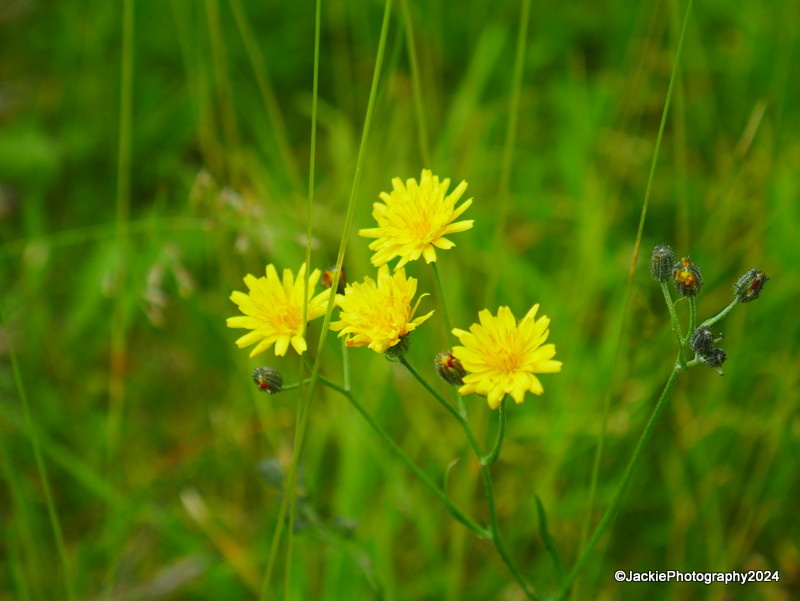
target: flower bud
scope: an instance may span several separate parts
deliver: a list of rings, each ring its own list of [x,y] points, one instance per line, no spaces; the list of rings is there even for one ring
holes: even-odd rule
[[[464,384],[463,377],[467,374],[460,360],[449,351],[444,351],[436,355],[435,360],[435,368],[437,373],[443,380],[452,385],[456,385],[460,386]]]
[[[386,354],[390,357],[396,359],[400,359],[405,356],[410,346],[410,338],[409,334],[405,334],[399,338],[399,341],[395,345],[391,347],[386,350]]]
[[[710,327],[706,326],[702,326],[695,329],[690,338],[690,345],[693,351],[702,357],[713,351],[714,335]]]
[[[693,263],[689,257],[683,257],[680,261],[676,262],[673,268],[673,277],[675,286],[677,290],[682,296],[689,297],[693,297],[699,293],[703,285],[702,275],[699,268]]]
[[[280,373],[276,370],[268,367],[263,366],[256,368],[253,372],[252,377],[258,388],[260,390],[269,394],[280,392],[283,383],[283,379]]]
[[[659,282],[665,282],[669,279],[674,263],[674,254],[670,246],[666,245],[658,245],[654,247],[651,255],[650,270],[652,277]]]
[[[769,279],[764,273],[757,269],[751,269],[741,276],[734,285],[734,296],[739,302],[744,303],[756,300],[759,296],[760,292],[764,285]]]
[[[716,369],[720,375],[724,375],[721,369],[721,365],[727,360],[727,354],[723,349],[717,348],[712,348],[708,354],[702,356],[703,360],[708,366]]]
[[[338,270],[335,265],[330,267],[323,273],[322,282],[323,287],[327,289],[332,287],[336,273],[339,272],[339,278],[336,291],[337,294],[343,294],[346,284],[344,269]]]

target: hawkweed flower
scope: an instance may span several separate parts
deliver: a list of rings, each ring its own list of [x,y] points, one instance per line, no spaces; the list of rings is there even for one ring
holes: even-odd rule
[[[454,347],[452,352],[461,362],[468,375],[463,377],[464,385],[457,391],[462,395],[474,393],[486,396],[490,408],[497,409],[505,394],[510,394],[517,404],[522,403],[526,392],[541,395],[545,391],[535,374],[561,372],[562,362],[552,359],[556,353],[555,344],[543,344],[548,336],[550,319],[545,316],[535,319],[539,306],[535,304],[518,324],[509,307],[501,306],[495,316],[485,309],[479,313],[479,324],[473,324],[468,332],[457,328],[452,330],[463,345]]]
[[[657,281],[662,283],[667,281],[672,273],[674,262],[674,254],[670,246],[666,245],[657,245],[653,250],[651,256],[650,270],[653,278]]]
[[[677,290],[682,296],[689,297],[696,296],[700,291],[703,284],[702,275],[698,266],[692,262],[689,257],[684,257],[674,265],[673,272],[674,284]]]
[[[757,269],[752,269],[741,275],[734,285],[734,295],[737,300],[742,303],[750,302],[757,299],[763,286],[769,279],[764,273]]]
[[[305,263],[301,266],[295,279],[290,269],[284,269],[282,280],[278,275],[272,263],[266,267],[266,276],[257,278],[249,274],[243,279],[249,290],[247,294],[235,290],[230,297],[244,315],[227,318],[227,326],[233,328],[243,328],[251,330],[236,341],[237,347],[242,348],[256,344],[250,354],[252,357],[268,349],[275,344],[275,356],[284,356],[290,344],[298,354],[302,354],[307,348],[303,318],[304,289],[306,268]],[[320,275],[320,270],[314,270],[309,277],[307,294],[308,302],[306,319],[310,321],[324,314],[330,293],[330,289],[314,296],[313,292]]]
[[[339,337],[347,336],[346,345],[355,347],[366,346],[379,353],[385,352],[396,345],[400,344],[407,348],[407,335],[431,316],[433,311],[419,317],[413,318],[421,300],[426,294],[420,296],[412,308],[411,302],[417,291],[417,280],[413,278],[406,278],[405,270],[401,268],[390,274],[388,266],[384,265],[379,268],[377,282],[369,277],[365,277],[363,283],[351,283],[346,286],[344,294],[336,296],[336,303],[341,309],[339,321],[330,324],[331,330],[339,332]]]
[[[419,183],[411,177],[404,184],[400,178],[392,179],[392,193],[380,192],[381,202],[373,203],[373,215],[379,227],[362,229],[358,232],[362,237],[377,238],[368,247],[375,252],[371,260],[373,265],[382,266],[396,257],[400,258],[395,268],[402,268],[407,262],[416,260],[422,255],[428,264],[436,260],[436,248],[447,250],[455,246],[445,235],[469,230],[473,225],[474,220],[454,221],[472,204],[472,198],[455,207],[468,185],[464,180],[449,194],[447,194],[451,179],[447,178],[440,182],[438,176],[433,176],[430,170],[423,169]]]
[[[255,369],[252,374],[252,378],[259,390],[269,394],[274,394],[281,391],[283,383],[283,378],[279,371],[269,367],[263,366]]]

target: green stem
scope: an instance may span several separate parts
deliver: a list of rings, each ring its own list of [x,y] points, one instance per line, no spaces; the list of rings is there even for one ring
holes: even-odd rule
[[[666,406],[670,395],[676,384],[680,371],[674,369],[669,377],[654,409],[644,429],[612,500],[589,541],[582,551],[578,560],[565,579],[556,598],[559,601],[564,601],[569,595],[571,585],[586,565],[592,552],[602,536],[611,524],[622,501],[624,494],[636,468],[643,454],[644,448],[651,437],[660,416]]]
[[[523,591],[529,601],[538,601],[538,597],[522,573],[519,567],[509,553],[500,531],[494,499],[493,485],[489,468],[488,466],[481,464],[481,470],[487,501],[487,506],[489,510],[489,522],[491,538],[498,553],[517,583]]]
[[[381,427],[375,421],[356,399],[351,392],[320,375],[318,378],[320,383],[344,396],[364,419],[373,430],[389,448],[423,484],[433,492],[447,508],[450,513],[460,522],[482,539],[490,538],[491,534],[478,525],[453,504],[444,492],[432,482],[428,476],[420,469],[412,461]]]
[[[345,339],[342,339],[341,347],[342,349],[342,358],[343,380],[345,390],[351,390],[350,373],[350,365],[349,360],[348,347]]]
[[[683,344],[683,337],[680,324],[674,304],[666,282],[661,282],[660,284],[670,315],[671,327],[676,337],[680,349]]]
[[[312,109],[307,202],[306,245],[305,254],[305,280],[303,288],[303,300],[302,323],[307,325],[308,319],[309,287],[311,268],[311,245],[313,226],[313,216],[315,177],[316,138],[317,133],[318,91],[320,56],[321,24],[321,0],[316,0],[315,19],[315,37],[312,94]],[[290,494],[289,522],[292,526],[287,530],[286,567],[284,577],[284,598],[288,599],[290,590],[294,537],[294,526],[296,514],[296,494]],[[305,418],[304,413],[309,411],[313,393],[313,365],[312,367],[312,388],[305,403],[298,405],[306,411],[298,413],[298,417]],[[302,446],[299,447],[297,455],[298,459]],[[295,479],[292,479],[292,492]],[[306,423],[304,418],[299,422]],[[293,462],[293,470],[297,464]]]
[[[681,368],[683,369],[687,369],[704,363],[703,359],[698,355],[696,355],[693,359],[687,362],[686,363],[685,367]]]
[[[648,178],[634,249],[630,273],[634,272],[638,255],[651,194],[658,157],[666,124],[673,92],[677,78],[687,25],[692,8],[693,0],[689,0],[682,24],[676,50],[675,58],[666,96],[660,124]]]
[[[411,72],[411,79],[418,133],[418,139],[422,161],[426,168],[431,168],[431,163],[426,121],[421,89],[421,80],[416,52],[413,29],[413,22],[408,4],[408,0],[401,0],[401,7],[406,35],[406,41]]]
[[[428,383],[404,357],[400,357],[399,361],[426,390],[449,412],[461,423],[465,421],[463,416],[448,402],[429,385]]]
[[[506,425],[506,399],[503,397],[498,408],[498,428],[496,441],[494,446],[487,456],[480,458],[480,463],[485,466],[488,466],[494,463],[498,458],[503,445]]]
[[[565,566],[557,547],[556,542],[549,530],[547,516],[543,505],[538,495],[534,495],[536,503],[540,529],[540,536],[547,551],[551,558],[556,575],[556,583],[560,586],[565,576],[566,572]]]
[[[310,379],[311,386],[308,396],[304,397],[302,403],[298,404],[297,415],[297,422],[293,453],[284,489],[285,493],[279,508],[275,531],[272,538],[265,574],[262,583],[260,601],[266,601],[269,597],[269,586],[280,542],[287,518],[287,510],[293,518],[291,510],[294,506],[293,501],[297,475],[297,468],[307,429],[310,410],[310,402],[313,391],[314,378],[313,373]]]
[[[500,531],[494,499],[493,484],[489,467],[484,461],[483,455],[467,420],[462,418],[461,424],[473,450],[480,463],[480,468],[487,501],[487,506],[489,513],[489,527],[492,541],[499,555],[526,596],[531,601],[537,601],[538,598],[516,564],[506,548],[505,543]]]
[[[301,387],[311,382],[310,378],[306,378],[299,382],[294,383],[282,386],[280,392],[284,392],[300,388]]]
[[[610,404],[611,387],[614,380],[626,321],[625,317],[629,309],[633,293],[633,283],[650,200],[656,167],[668,116],[673,91],[677,78],[686,30],[693,3],[693,0],[689,0],[682,24],[671,74],[651,163],[632,255],[624,299],[621,309],[621,317],[618,332],[611,375],[608,388],[604,397],[600,439],[595,456],[591,479],[587,520],[580,540],[583,541],[592,517],[599,465],[603,455]],[[675,311],[667,290],[664,298],[669,298],[667,305]],[[679,349],[681,344],[678,321],[677,338]],[[679,365],[683,358],[679,352]]]
[[[430,264],[432,268],[437,289],[437,293],[440,307],[442,311],[445,330],[445,343],[450,346],[452,339],[452,325],[449,318],[449,314],[447,310],[444,292],[438,268],[436,262]],[[453,389],[453,394],[458,410],[464,420],[466,417],[466,408],[464,404],[463,399],[456,389]]]
[[[111,323],[110,362],[108,389],[108,410],[106,428],[106,461],[109,479],[118,475],[118,460],[126,403],[126,369],[129,353],[128,333],[130,322],[128,303],[128,282],[132,263],[129,224],[131,205],[131,170],[135,36],[135,0],[127,0],[122,3],[122,20],[120,70],[119,135],[117,148],[116,199],[115,231],[116,235],[116,262],[114,266],[114,291]],[[112,590],[120,556],[113,551],[116,544],[112,534],[118,531],[120,517],[106,506],[104,520],[104,546],[108,551],[108,559],[104,585],[108,593]]]
[[[709,327],[716,323],[725,317],[739,302],[736,298],[729,305],[718,314],[713,317],[708,319],[701,324],[700,327]]]
[[[505,543],[500,532],[494,500],[493,487],[489,465],[486,461],[491,455],[484,457],[483,453],[466,418],[455,410],[429,384],[405,358],[400,358],[400,362],[425,389],[444,406],[448,409],[461,425],[470,444],[480,464],[480,468],[487,500],[487,506],[489,513],[489,530],[491,539],[499,555],[517,583],[522,589],[529,601],[537,601],[538,598],[505,547]]]
[[[219,13],[218,0],[205,0],[207,24],[210,44],[212,64],[215,81],[215,94],[221,121],[223,137],[225,143],[226,171],[228,177],[236,189],[241,182],[241,169],[237,163],[236,158],[241,149],[238,124],[226,52],[227,46],[224,38],[222,25]]]
[[[449,344],[452,334],[452,327],[446,306],[444,294],[437,263],[435,261],[430,264],[432,268],[437,289],[437,293],[440,307],[442,311],[445,330],[445,341]]]
[[[269,586],[279,543],[285,524],[286,512],[288,508],[288,499],[294,499],[297,467],[308,425],[309,410],[315,390],[320,368],[319,359],[327,337],[334,305],[335,294],[331,293],[327,304],[317,348],[317,360],[313,365],[310,384],[302,412],[301,420],[296,429],[294,448],[283,499],[280,506],[276,528],[273,534],[267,566],[262,584],[261,601],[267,601]],[[376,58],[361,138],[358,151],[352,185],[347,207],[342,236],[340,242],[331,290],[337,289],[354,216],[361,176],[372,120],[388,34],[392,0],[386,0]]]
[[[116,214],[115,221],[116,245],[115,284],[111,330],[110,373],[108,419],[106,436],[107,442],[107,457],[112,466],[118,449],[125,405],[125,382],[124,371],[128,353],[127,333],[129,318],[125,294],[129,267],[129,222],[131,198],[131,167],[134,47],[134,0],[126,0],[122,7],[122,49],[120,74],[119,136],[117,154]]]
[[[484,306],[493,306],[501,271],[498,266],[503,264],[506,247],[503,237],[510,205],[510,180],[513,163],[523,76],[525,61],[530,9],[530,0],[523,0],[520,11],[519,24],[509,100],[509,109],[502,157],[498,190],[499,203],[493,236],[491,260],[488,271],[489,277],[485,289]]]
[[[308,178],[306,228],[305,265],[303,295],[302,324],[308,324],[309,283],[311,274],[311,252],[313,228],[313,210],[314,204],[316,145],[317,131],[319,66],[320,60],[321,18],[321,0],[316,0],[315,23],[315,37],[312,88],[312,103]]]
[[[687,332],[681,343],[680,356],[679,364],[682,369],[686,369],[686,355],[692,335],[695,331],[697,315],[696,300],[694,296],[688,297],[689,315],[689,323]]]
[[[255,80],[263,101],[282,162],[282,166],[285,167],[289,179],[294,187],[300,188],[301,182],[298,166],[292,153],[286,130],[285,122],[275,93],[269,78],[265,61],[260,49],[257,37],[248,23],[242,4],[242,0],[231,0],[230,5],[252,67]],[[312,111],[312,129],[314,128],[316,112],[313,106]],[[317,93],[312,93],[312,103],[316,105]],[[314,41],[318,43],[318,37]]]

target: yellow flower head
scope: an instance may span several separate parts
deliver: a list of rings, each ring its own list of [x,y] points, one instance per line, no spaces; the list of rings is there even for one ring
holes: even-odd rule
[[[535,373],[555,373],[561,371],[563,362],[552,360],[556,352],[554,344],[543,344],[549,333],[549,317],[535,318],[539,305],[535,304],[518,324],[509,307],[501,306],[495,317],[486,308],[479,313],[480,324],[473,324],[468,332],[457,328],[452,331],[464,346],[453,347],[453,353],[462,363],[468,374],[463,379],[464,385],[459,388],[460,395],[475,393],[487,396],[489,407],[496,410],[505,394],[510,394],[518,405],[523,402],[526,390],[540,396],[544,390]]]
[[[444,236],[470,229],[475,220],[454,221],[472,204],[472,199],[467,200],[456,209],[455,205],[467,188],[467,183],[463,181],[447,196],[450,178],[441,181],[428,170],[423,170],[419,184],[411,177],[404,186],[399,177],[392,180],[393,189],[391,193],[381,192],[380,197],[383,202],[374,203],[373,216],[380,227],[359,230],[361,236],[377,239],[370,244],[369,249],[376,251],[371,260],[373,265],[380,267],[396,257],[401,257],[395,269],[405,266],[407,262],[416,260],[422,255],[428,264],[436,260],[436,248],[449,249],[456,245]]]
[[[339,331],[339,337],[347,335],[346,344],[354,347],[367,346],[380,354],[400,342],[400,338],[412,331],[432,315],[433,311],[414,319],[413,318],[420,301],[424,295],[420,296],[412,309],[411,302],[417,290],[417,280],[413,278],[406,278],[404,269],[399,269],[391,275],[387,266],[383,265],[379,268],[377,282],[366,276],[363,283],[353,283],[346,286],[344,294],[336,296],[336,304],[341,308],[340,321],[331,323],[330,328],[335,331]]]
[[[284,356],[290,343],[299,355],[308,348],[304,337],[303,309],[305,273],[306,267],[304,262],[295,279],[290,269],[284,269],[282,281],[278,276],[275,267],[271,264],[266,267],[266,276],[257,278],[249,274],[243,279],[250,293],[234,291],[230,297],[244,315],[227,318],[227,326],[233,328],[246,328],[252,331],[239,338],[236,343],[240,349],[258,342],[249,355],[252,357],[268,349],[275,343],[275,356]],[[312,320],[324,314],[331,290],[326,290],[314,297],[313,292],[320,275],[320,270],[314,270],[309,277],[307,320]]]

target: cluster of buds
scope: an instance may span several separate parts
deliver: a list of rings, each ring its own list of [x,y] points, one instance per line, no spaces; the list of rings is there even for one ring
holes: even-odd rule
[[[691,335],[689,342],[691,349],[710,367],[715,368],[720,375],[723,375],[721,368],[722,363],[727,359],[727,354],[723,349],[714,347],[714,344],[721,341],[723,337],[716,338],[711,328],[707,326],[699,326]]]
[[[736,304],[750,302],[757,299],[764,285],[770,279],[759,269],[750,269],[741,276],[733,286],[734,300],[730,305],[716,316],[708,320],[680,340],[682,351],[688,347],[696,353],[697,359],[689,364],[697,364],[700,360],[722,374],[721,366],[728,357],[723,349],[713,346],[723,338],[716,338],[710,326],[724,317]],[[676,261],[671,247],[667,245],[658,245],[652,251],[650,265],[651,276],[662,285],[674,320],[676,319],[673,303],[665,287],[667,282],[671,279],[678,293],[694,302],[693,298],[701,291],[703,284],[702,274],[698,266],[687,256]]]
[[[672,279],[677,291],[684,297],[692,297],[698,295],[703,285],[702,274],[698,266],[692,262],[689,257],[682,258],[676,262],[672,248],[667,245],[658,245],[653,250],[651,256],[650,271],[653,278],[660,283],[665,283]]]

